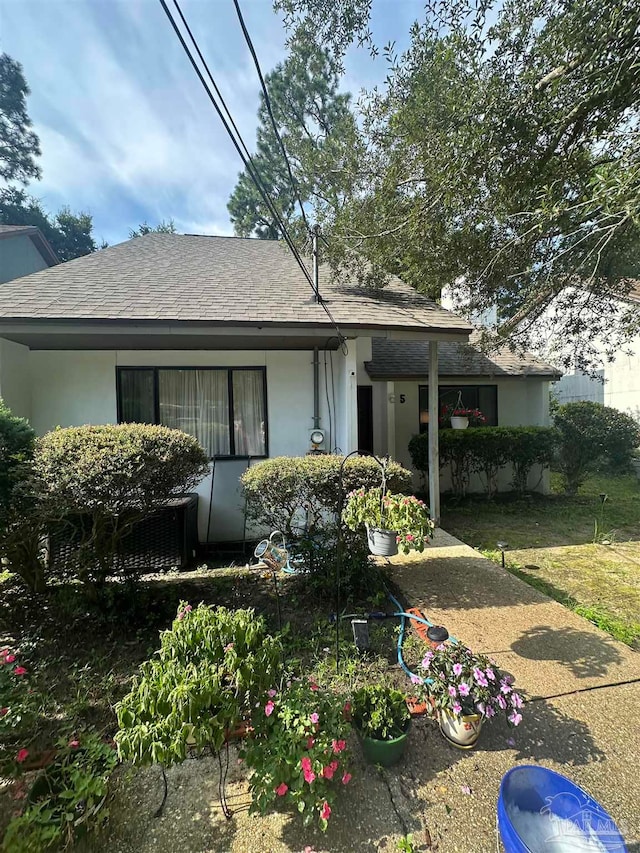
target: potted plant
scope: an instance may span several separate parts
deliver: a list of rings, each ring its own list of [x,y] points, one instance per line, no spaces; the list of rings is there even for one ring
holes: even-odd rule
[[[445,424],[448,420],[453,429],[466,429],[470,424],[474,426],[480,426],[486,423],[486,419],[483,413],[479,409],[466,407],[459,402],[456,404],[446,404],[441,407],[440,418],[441,424]]]
[[[366,528],[369,547],[372,554],[380,556],[392,556],[400,550],[406,554],[413,550],[422,552],[429,539],[433,536],[434,525],[429,516],[429,511],[424,502],[413,496],[383,492],[381,487],[367,489],[362,488],[352,491],[347,497],[347,502],[343,514],[343,521],[349,529],[354,530],[364,524]]]
[[[504,713],[509,723],[517,727],[523,717],[520,712],[524,704],[521,695],[512,689],[513,678],[501,672],[488,657],[473,652],[461,644],[446,644],[427,652],[422,662],[424,677],[422,690],[436,711],[442,735],[454,746],[464,749],[471,749],[478,740],[483,722],[500,712]]]
[[[359,689],[352,697],[351,708],[352,721],[360,740],[364,756],[369,763],[390,766],[399,761],[405,752],[411,720],[410,714],[404,693],[383,685],[370,685]]]

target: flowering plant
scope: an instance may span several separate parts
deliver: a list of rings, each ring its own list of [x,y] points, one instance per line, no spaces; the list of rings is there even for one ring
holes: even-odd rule
[[[387,492],[383,496],[381,487],[366,489],[361,487],[349,493],[342,518],[346,526],[353,531],[361,525],[365,524],[372,528],[395,531],[399,549],[405,554],[412,550],[422,552],[429,539],[433,536],[434,524],[429,517],[429,510],[424,502],[415,497]]]
[[[423,689],[429,699],[433,700],[436,708],[446,710],[457,716],[478,713],[490,719],[498,712],[504,712],[509,723],[517,726],[522,720],[521,710],[524,703],[521,695],[512,689],[513,678],[500,672],[494,662],[484,655],[477,654],[460,644],[451,643],[427,652],[421,664],[424,678]]]
[[[350,782],[351,776],[349,769],[346,737],[349,729],[343,700],[308,681],[297,680],[292,682],[282,691],[271,689],[253,715],[254,736],[247,741],[240,752],[252,772],[249,781],[252,797],[251,810],[264,813],[271,808],[294,806],[301,815],[304,824],[308,825],[317,817],[321,829],[326,830],[337,791]]]
[[[440,414],[440,423],[444,425],[449,421],[451,417],[464,417],[468,418],[471,425],[482,425],[486,423],[486,418],[482,412],[476,408],[465,407],[459,403],[455,404],[450,403],[441,405]]]
[[[361,688],[354,693],[352,700],[352,722],[360,734],[366,737],[378,740],[392,740],[399,737],[405,732],[410,719],[410,715],[404,694],[398,690],[381,685],[368,685]]]

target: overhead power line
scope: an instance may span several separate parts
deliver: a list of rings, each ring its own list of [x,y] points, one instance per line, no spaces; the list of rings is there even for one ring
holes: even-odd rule
[[[313,280],[303,261],[301,256],[286,227],[275,204],[263,182],[253,160],[210,70],[177,0],[173,0],[174,5],[215,92],[220,101],[220,105],[209,87],[165,0],[159,0],[164,12],[214,108],[234,146],[250,178],[254,183],[297,263],[312,289],[316,292]],[[345,340],[328,306],[320,299],[322,307],[335,328],[343,349]]]
[[[253,43],[245,23],[238,0],[233,0],[240,25],[246,42],[254,62],[257,73],[260,83],[270,121],[281,150],[286,166],[293,193],[298,203],[303,221],[307,231],[311,230],[305,214],[303,203],[300,196],[298,184],[294,177],[286,150],[275,119],[267,87]]]

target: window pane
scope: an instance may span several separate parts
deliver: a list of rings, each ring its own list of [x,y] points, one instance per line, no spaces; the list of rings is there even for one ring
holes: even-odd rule
[[[482,411],[486,418],[486,426],[498,426],[497,397],[497,386],[478,386],[478,408]]]
[[[234,419],[235,452],[237,455],[260,456],[266,455],[266,421],[263,372],[256,370],[233,370],[233,381]]]
[[[119,374],[120,414],[120,422],[129,423],[154,423],[154,378],[153,370],[140,370],[120,369]]]
[[[460,386],[439,386],[439,410],[445,405],[457,405],[459,392],[461,392],[462,404],[465,408],[479,409],[485,416],[487,426],[498,426],[497,409],[497,385],[462,385]],[[424,417],[428,414],[428,386],[419,386],[419,429],[421,433],[428,429],[428,417]],[[448,422],[445,426],[449,426]]]
[[[183,430],[197,438],[209,456],[230,454],[228,376],[227,370],[190,370],[168,369],[159,371],[159,404],[160,424]]]

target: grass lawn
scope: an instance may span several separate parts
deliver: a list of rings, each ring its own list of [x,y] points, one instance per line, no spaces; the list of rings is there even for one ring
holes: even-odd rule
[[[561,493],[559,479],[552,476],[552,495],[515,499],[509,496],[499,497],[491,502],[475,497],[458,504],[444,502],[442,512],[443,528],[496,561],[501,559],[496,543],[501,540],[507,542],[506,565],[516,575],[592,621],[618,639],[636,648],[640,648],[640,484],[635,476],[591,477],[573,498]],[[600,495],[607,495],[604,505]]]

